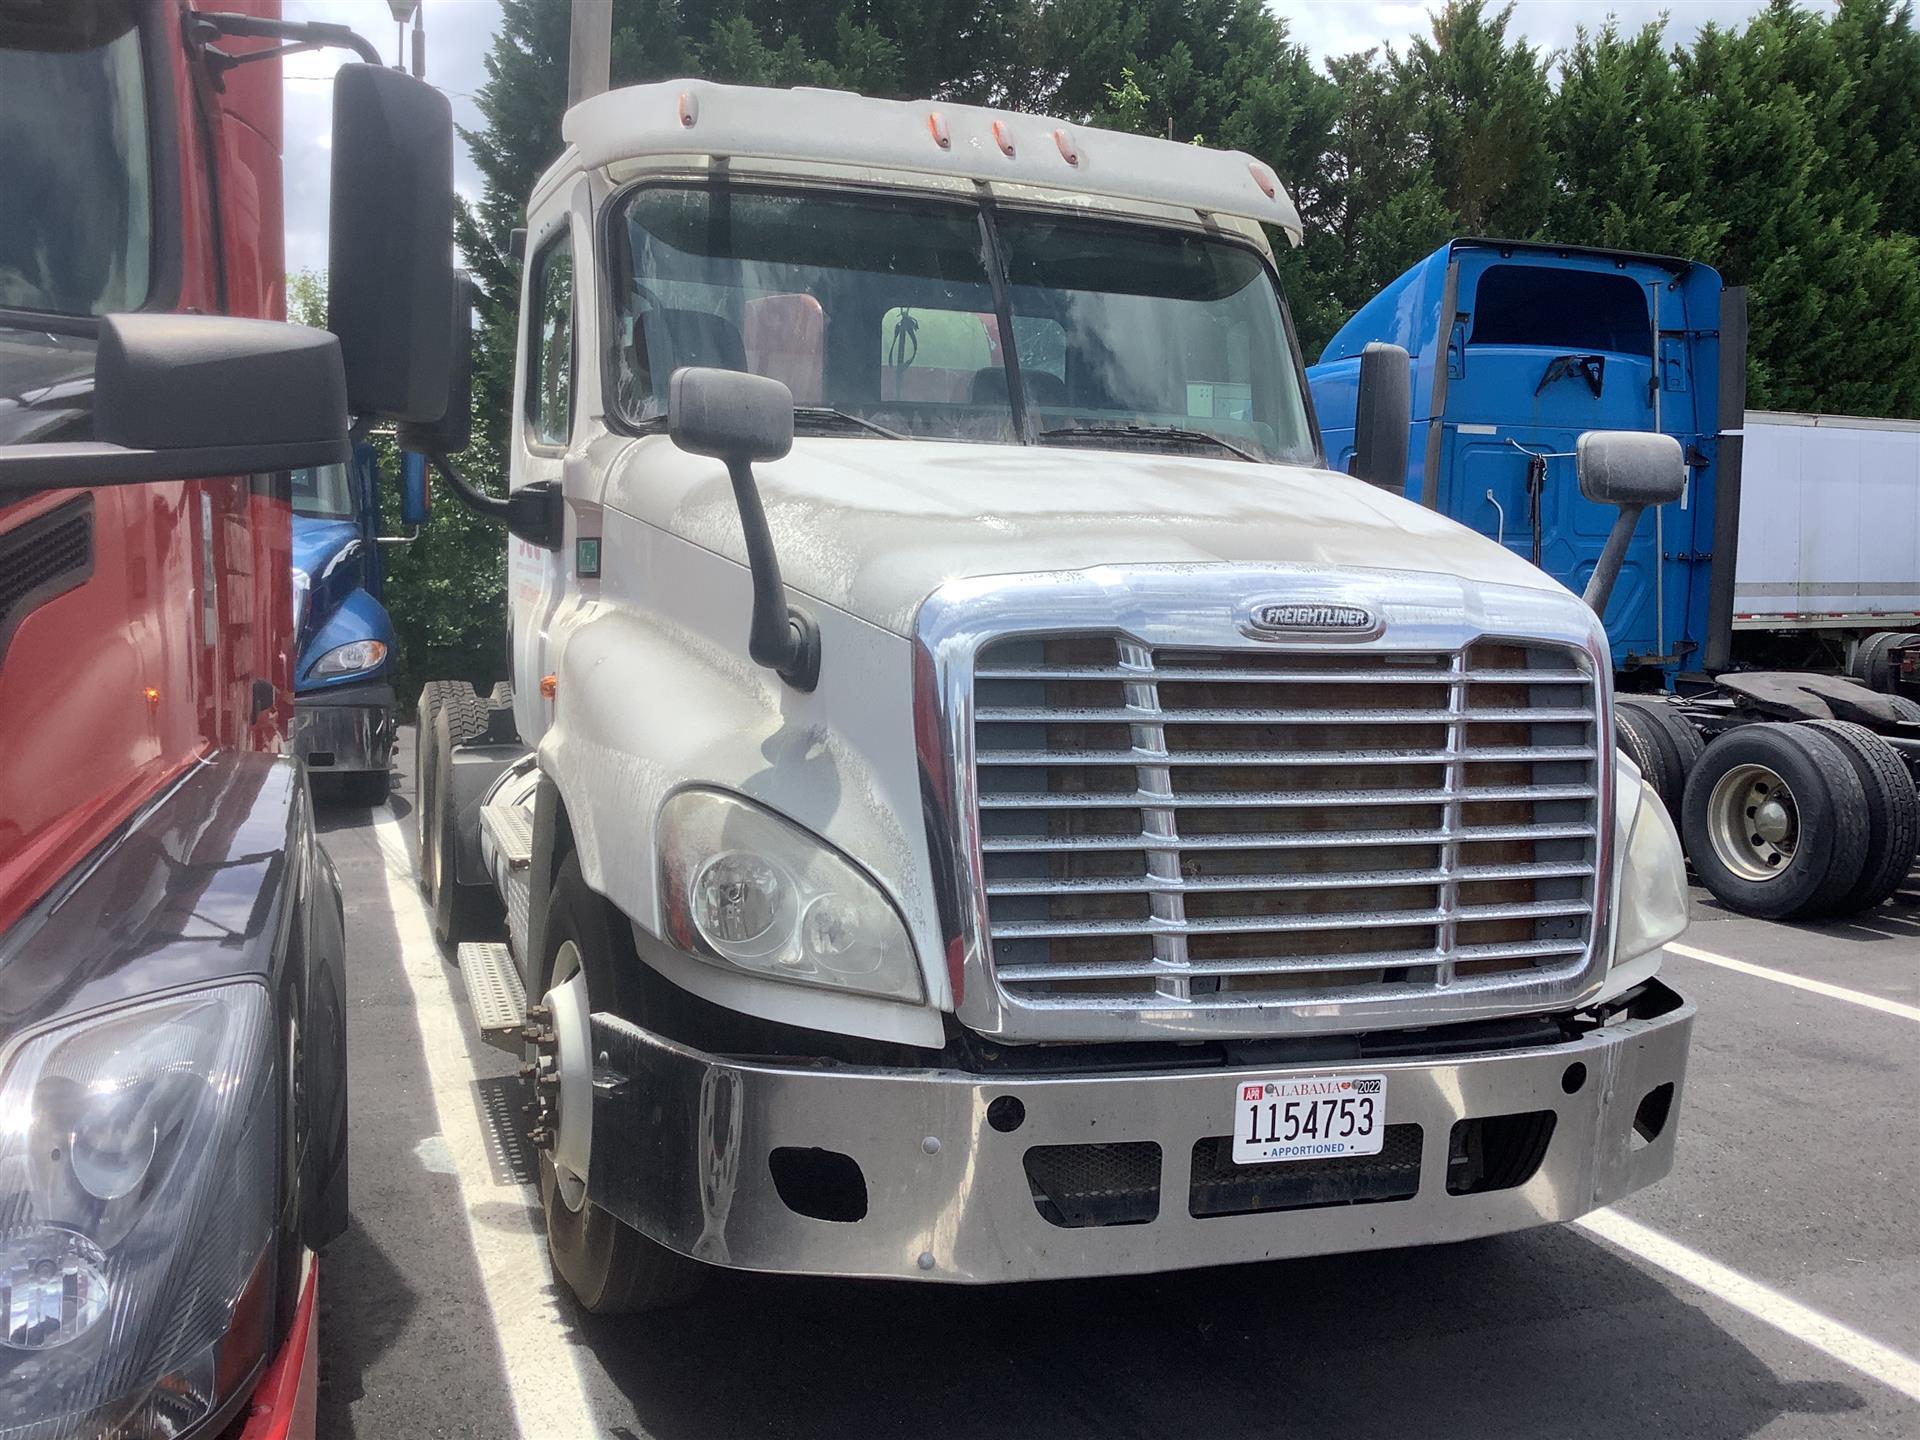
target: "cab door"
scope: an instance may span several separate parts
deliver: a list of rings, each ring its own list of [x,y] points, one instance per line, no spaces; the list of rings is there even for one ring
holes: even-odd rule
[[[510,485],[515,490],[540,481],[560,484],[576,429],[579,356],[577,274],[574,235],[567,209],[558,208],[542,231],[530,237],[524,275]],[[522,739],[537,745],[551,718],[550,706],[540,692],[541,677],[552,672],[549,654],[554,617],[566,600],[567,555],[509,533],[507,598],[512,649],[515,720]]]

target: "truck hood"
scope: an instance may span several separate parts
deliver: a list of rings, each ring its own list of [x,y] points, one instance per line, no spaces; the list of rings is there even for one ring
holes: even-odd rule
[[[905,636],[924,598],[953,579],[1129,564],[1284,563],[1445,573],[1475,581],[1554,591],[1558,583],[1500,545],[1422,507],[1345,476],[1322,470],[1175,454],[811,437],[799,439],[786,459],[754,467],[788,587]],[[627,442],[609,469],[605,499],[610,506],[744,564],[747,557],[729,483],[719,462],[684,455],[663,435]]]

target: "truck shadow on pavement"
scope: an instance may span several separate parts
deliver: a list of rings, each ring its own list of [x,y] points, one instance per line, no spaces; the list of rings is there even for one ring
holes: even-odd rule
[[[603,1319],[575,1313],[579,1331],[634,1407],[641,1432],[660,1440],[736,1437],[907,1437],[934,1440],[1323,1436],[1352,1440],[1422,1437],[1730,1437],[1752,1435],[1783,1415],[1838,1416],[1869,1404],[1850,1383],[1781,1379],[1732,1334],[1581,1232],[1562,1229],[1430,1249],[1276,1263],[1140,1279],[978,1289],[724,1276],[702,1306],[650,1318]]]

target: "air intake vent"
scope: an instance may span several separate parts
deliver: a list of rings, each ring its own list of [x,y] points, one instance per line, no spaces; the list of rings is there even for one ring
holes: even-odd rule
[[[94,568],[92,497],[83,495],[0,534],[0,658],[4,656],[15,630],[26,616],[50,600],[86,582]]]

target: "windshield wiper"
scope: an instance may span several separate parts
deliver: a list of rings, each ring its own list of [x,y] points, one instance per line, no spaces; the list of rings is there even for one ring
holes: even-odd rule
[[[1112,424],[1075,425],[1041,431],[1037,437],[1041,440],[1063,437],[1120,437],[1208,444],[1225,450],[1240,458],[1256,463],[1262,463],[1258,456],[1211,432],[1170,425]]]
[[[893,440],[907,440],[911,437],[854,414],[830,406],[796,405],[794,411],[795,421],[826,426],[848,426],[864,430]]]

